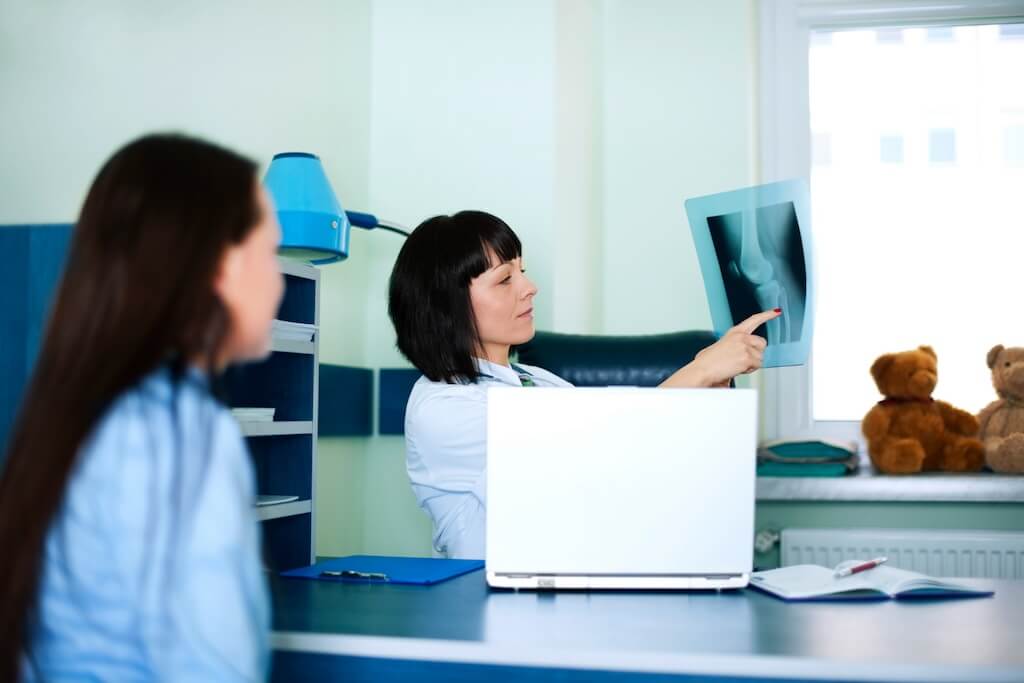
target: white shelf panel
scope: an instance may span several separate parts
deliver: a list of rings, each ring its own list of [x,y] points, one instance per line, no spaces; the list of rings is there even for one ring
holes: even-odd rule
[[[274,322],[287,323],[292,323],[301,324],[308,327],[311,331],[315,332],[319,331],[318,325],[310,323],[304,323],[297,321],[286,320],[279,318],[275,318]]]
[[[315,354],[315,342],[308,342],[288,340],[273,338],[271,344],[271,350],[275,352],[295,353],[304,354]]]
[[[269,422],[239,422],[243,435],[247,437],[254,437],[303,434],[312,434],[313,430],[312,421],[271,421]]]
[[[310,513],[312,509],[311,501],[307,499],[273,505],[258,506],[256,509],[258,518],[263,521]]]
[[[320,279],[319,270],[314,266],[310,264],[283,257],[277,257],[282,273],[316,281]]]

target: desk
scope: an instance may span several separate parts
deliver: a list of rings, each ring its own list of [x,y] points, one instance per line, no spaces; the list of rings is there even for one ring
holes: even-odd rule
[[[751,590],[720,593],[520,593],[489,591],[481,570],[432,587],[341,583],[272,578],[274,606],[274,681],[325,680],[366,681],[404,680],[517,681],[746,681],[1003,681],[1024,682],[1024,581],[973,580],[968,583],[995,589],[996,597],[966,600],[788,604]]]

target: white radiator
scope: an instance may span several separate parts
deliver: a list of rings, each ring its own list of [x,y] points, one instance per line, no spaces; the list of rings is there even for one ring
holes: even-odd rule
[[[935,576],[951,577],[1024,578],[1024,532],[897,529],[808,529],[792,528],[781,531],[781,566],[800,564],[815,564],[832,567],[844,560],[887,556],[889,565]]]

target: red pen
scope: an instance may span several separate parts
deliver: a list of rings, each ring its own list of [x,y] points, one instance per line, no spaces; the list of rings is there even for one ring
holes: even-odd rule
[[[880,557],[849,567],[835,570],[835,576],[839,578],[852,575],[860,572],[872,569],[886,562],[887,562],[887,557]]]

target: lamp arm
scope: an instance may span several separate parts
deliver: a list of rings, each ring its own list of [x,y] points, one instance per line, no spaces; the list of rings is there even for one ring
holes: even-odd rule
[[[411,234],[404,226],[384,221],[379,221],[378,228],[396,233],[407,237]]]
[[[406,227],[393,222],[380,220],[373,214],[351,211],[345,211],[347,217],[352,226],[370,230],[378,228],[390,231],[408,237],[410,233]]]

